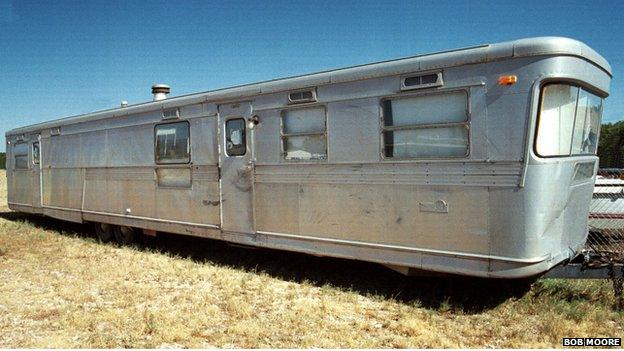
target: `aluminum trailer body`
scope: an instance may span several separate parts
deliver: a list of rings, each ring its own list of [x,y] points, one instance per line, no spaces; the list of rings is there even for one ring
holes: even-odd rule
[[[598,161],[595,152],[603,99],[607,97],[612,74],[608,62],[585,44],[568,38],[548,37],[519,40],[418,56],[193,94],[82,115],[15,129],[6,134],[9,208],[16,211],[39,214],[74,222],[90,222],[211,238],[249,245],[376,262],[407,272],[413,269],[482,277],[513,278],[536,276],[577,255],[587,238],[587,221]]]

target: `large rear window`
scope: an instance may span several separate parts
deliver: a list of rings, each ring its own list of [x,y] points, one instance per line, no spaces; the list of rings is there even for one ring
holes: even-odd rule
[[[582,88],[567,84],[549,84],[542,87],[541,96],[541,102],[536,135],[535,151],[540,156],[546,157],[584,155],[592,155],[596,153],[602,112],[602,98]]]

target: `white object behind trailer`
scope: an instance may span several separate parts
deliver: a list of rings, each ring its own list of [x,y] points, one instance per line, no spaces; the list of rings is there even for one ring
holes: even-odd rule
[[[200,93],[83,115],[12,130],[7,133],[9,208],[77,222],[95,222],[102,238],[110,239],[113,228],[123,242],[132,228],[193,235],[252,245],[378,262],[408,273],[413,269],[486,277],[518,278],[537,275],[578,254],[587,237],[587,218],[597,164],[596,146],[603,100],[608,94],[611,72],[609,64],[588,46],[572,39],[548,37],[519,40],[408,58]],[[158,86],[159,99],[165,96],[168,87]]]

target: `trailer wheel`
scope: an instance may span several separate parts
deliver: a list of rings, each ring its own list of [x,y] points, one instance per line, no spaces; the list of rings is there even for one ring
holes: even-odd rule
[[[135,242],[138,236],[137,230],[131,227],[123,226],[117,226],[113,229],[115,240],[120,244],[125,245],[129,245]]]
[[[109,224],[103,223],[95,223],[95,231],[96,235],[100,242],[106,243],[111,241],[113,239],[114,235],[113,230],[113,226]]]

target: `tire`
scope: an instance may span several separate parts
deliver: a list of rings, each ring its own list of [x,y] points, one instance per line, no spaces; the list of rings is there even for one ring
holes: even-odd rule
[[[105,243],[109,242],[114,239],[113,227],[112,225],[104,223],[95,223],[95,232],[97,237],[100,242]]]
[[[137,230],[131,227],[123,226],[115,226],[113,231],[116,242],[122,245],[129,245],[135,243],[139,236]]]

